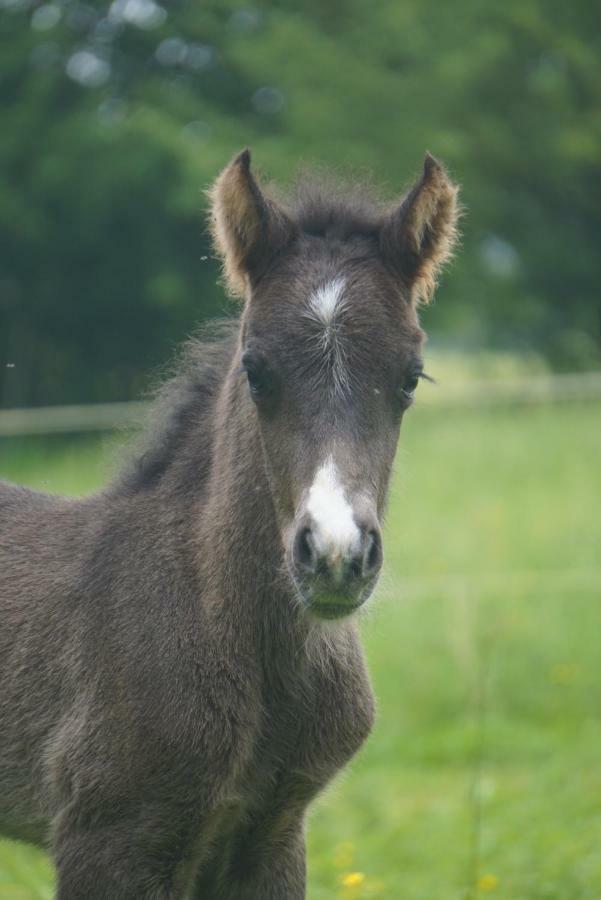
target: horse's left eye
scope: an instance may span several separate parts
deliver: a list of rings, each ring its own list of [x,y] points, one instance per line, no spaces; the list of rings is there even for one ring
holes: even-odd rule
[[[417,372],[413,372],[406,375],[401,385],[400,392],[400,398],[407,406],[413,399],[415,391],[418,385],[421,373]]]
[[[405,380],[402,386],[402,391],[404,395],[411,398],[415,392],[419,382],[419,374],[414,373],[408,376]]]

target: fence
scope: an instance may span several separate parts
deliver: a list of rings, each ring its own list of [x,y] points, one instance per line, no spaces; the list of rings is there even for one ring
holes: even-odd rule
[[[439,386],[424,385],[420,391],[420,408],[510,406],[601,399],[601,372],[557,375],[537,375],[525,378],[496,380],[488,379]],[[148,404],[143,402],[125,402],[119,403],[46,407],[0,411],[0,437],[75,432],[100,431],[136,427],[148,409]]]

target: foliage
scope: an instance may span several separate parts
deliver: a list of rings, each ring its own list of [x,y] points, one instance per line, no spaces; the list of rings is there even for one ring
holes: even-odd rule
[[[0,100],[3,109],[0,153],[0,399],[4,405],[124,399],[138,391],[143,376],[196,321],[227,309],[204,228],[202,190],[236,149],[250,144],[261,169],[287,182],[299,160],[372,171],[391,197],[399,195],[428,148],[445,160],[465,191],[464,246],[435,313],[437,331],[464,345],[486,343],[543,351],[558,367],[591,366],[601,362],[601,305],[598,300],[599,262],[596,241],[600,226],[601,68],[595,4],[583,0],[568,5],[540,0],[511,0],[496,6],[482,0],[443,4],[429,0],[383,1],[378,3],[265,0],[253,8],[228,0],[195,4],[149,0],[99,0],[94,6],[75,0],[0,0]]]
[[[387,898],[465,900],[595,900],[601,895],[600,816],[601,689],[598,676],[601,620],[599,553],[601,523],[596,504],[601,490],[599,404],[492,411],[429,410],[418,402],[404,424],[385,537],[386,568],[364,632],[379,705],[377,729],[348,773],[320,799],[309,823],[310,899],[317,900]],[[77,493],[102,484],[105,453],[97,442],[50,442],[26,438],[3,453],[0,475],[48,489]],[[42,856],[21,845],[0,844],[0,897],[50,900],[50,870]]]

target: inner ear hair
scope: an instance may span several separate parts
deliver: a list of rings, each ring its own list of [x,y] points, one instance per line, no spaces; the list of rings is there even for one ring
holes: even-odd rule
[[[237,296],[246,296],[249,285],[271,258],[289,240],[293,230],[291,221],[285,212],[264,194],[252,172],[250,151],[246,149],[237,155],[221,173],[207,193],[211,204],[211,230],[216,251],[222,259],[226,284],[231,293]]]
[[[412,301],[427,303],[433,296],[439,275],[445,263],[451,258],[458,239],[458,221],[460,212],[457,200],[459,187],[453,183],[440,163],[427,153],[425,159],[422,177],[409,191],[398,206],[385,217],[381,230],[381,248],[387,258],[393,262],[410,288]]]

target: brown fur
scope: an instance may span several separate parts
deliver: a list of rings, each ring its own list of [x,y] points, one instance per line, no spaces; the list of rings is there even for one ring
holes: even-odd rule
[[[176,375],[161,389],[149,435],[121,476],[96,495],[71,501],[0,483],[0,830],[6,835],[48,846],[58,869],[58,900],[209,900],[301,900],[305,894],[304,822],[307,805],[357,751],[373,726],[374,704],[356,626],[350,615],[326,622],[331,610],[349,612],[368,599],[379,569],[379,530],[400,423],[419,373],[422,335],[413,301],[414,281],[447,256],[452,203],[443,176],[430,172],[392,220],[312,191],[304,194],[304,213],[284,212],[263,197],[244,156],[231,164],[214,189],[217,236],[231,280],[244,281],[247,301],[240,318],[209,343],[192,342]],[[297,540],[307,529],[307,490],[320,466],[333,457],[361,540],[361,565],[347,568],[342,585],[332,586],[322,568],[300,573]],[[315,289],[338,277],[344,280],[345,298],[325,351],[319,325],[306,317],[306,302]],[[261,391],[252,390],[254,357],[265,363]],[[346,391],[334,390],[336,365]]]
[[[427,153],[421,180],[407,195],[398,207],[392,211],[382,230],[382,245],[385,252],[397,259],[404,276],[410,279],[413,302],[429,302],[435,291],[438,277],[444,265],[451,258],[458,239],[457,221],[459,213],[457,201],[458,189],[450,180],[442,167],[431,155]]]
[[[440,273],[453,254],[459,235],[457,224],[459,219],[458,188],[450,179],[441,164],[427,153],[421,179],[403,198],[391,207],[376,202],[363,185],[337,184],[328,177],[307,176],[296,184],[292,194],[279,203],[265,196],[250,169],[250,153],[244,150],[222,172],[208,193],[212,205],[211,226],[216,249],[223,261],[226,284],[233,296],[246,297],[253,252],[257,254],[259,246],[284,247],[299,232],[344,240],[354,236],[375,236],[379,238],[383,252],[397,265],[402,276],[410,286],[413,302],[429,302],[434,294]]]
[[[263,196],[250,169],[250,152],[245,150],[222,172],[208,194],[212,207],[210,223],[215,247],[223,260],[226,283],[232,295],[246,297],[248,286],[248,272],[250,268],[257,268],[262,260],[262,251],[267,246],[272,253],[285,243],[292,234],[292,224],[285,212]]]

